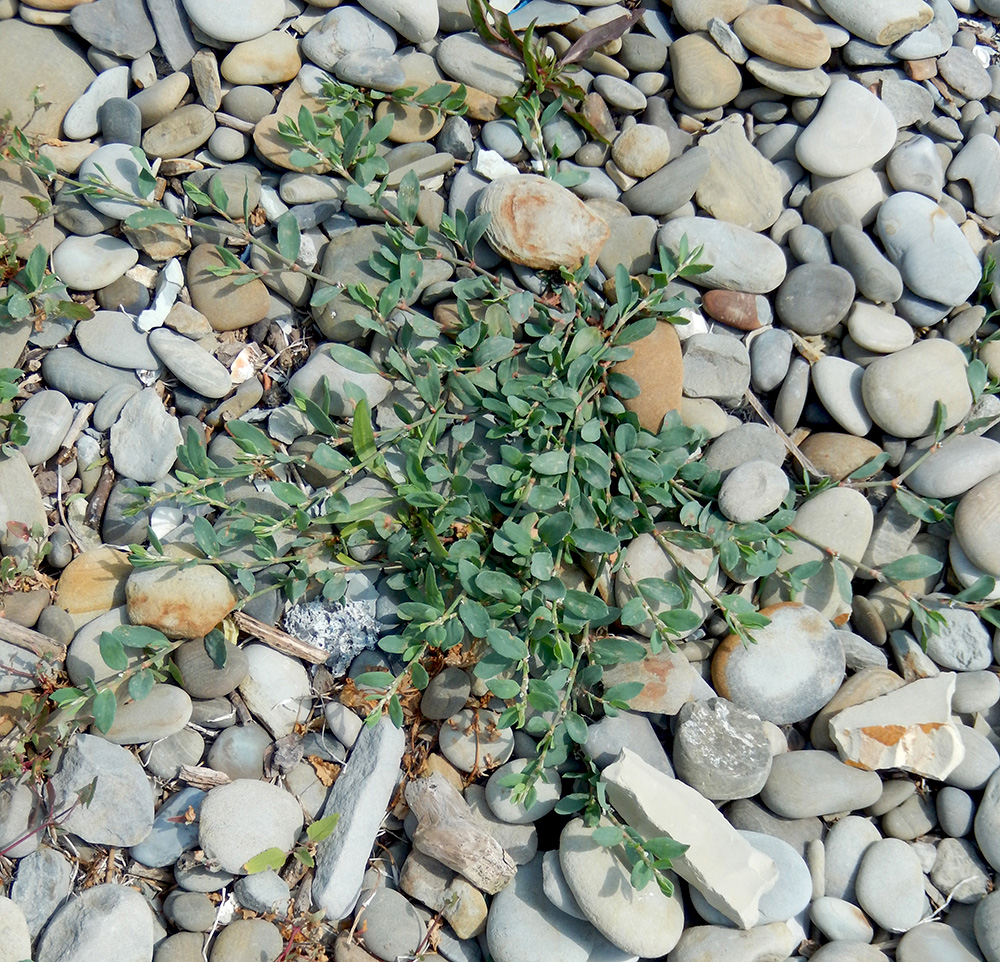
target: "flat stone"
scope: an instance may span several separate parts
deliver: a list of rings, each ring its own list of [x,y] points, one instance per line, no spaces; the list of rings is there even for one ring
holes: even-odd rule
[[[823,96],[831,86],[830,75],[820,68],[802,69],[785,66],[759,57],[750,57],[746,64],[747,70],[758,82],[780,94],[797,97],[814,98]]]
[[[98,884],[84,891],[64,904],[53,916],[39,941],[35,958],[40,962],[60,962],[71,958],[76,962],[99,962],[103,959],[114,958],[123,962],[147,962],[152,957],[154,933],[153,916],[144,898],[134,889],[118,884]]]
[[[182,730],[191,717],[192,703],[186,692],[176,686],[167,684],[155,684],[143,700],[128,700],[118,706],[112,726],[103,736],[117,745],[138,745],[168,737]]]
[[[899,839],[889,838],[875,842],[866,851],[860,863],[856,884],[857,897],[860,906],[875,923],[892,932],[905,932],[917,924],[923,916],[927,902],[923,886],[923,875],[918,857],[907,843]]]
[[[566,881],[580,909],[601,934],[626,954],[651,958],[663,955],[675,947],[683,929],[684,913],[679,888],[669,898],[656,886],[648,885],[641,890],[633,887],[629,879],[630,867],[622,846],[607,848],[593,841],[593,829],[585,826],[581,818],[569,821],[560,834],[559,863]]]
[[[149,346],[160,361],[183,384],[205,397],[220,398],[230,393],[233,386],[229,371],[214,357],[189,338],[164,328],[156,328],[149,334]]]
[[[246,779],[240,779],[210,790],[202,803],[199,818],[199,841],[207,857],[217,862],[223,871],[242,874],[245,870],[245,862],[273,846],[288,853],[293,846],[302,827],[302,812],[295,798],[283,789],[265,782]]]
[[[132,478],[141,483],[157,481],[164,477],[176,461],[176,448],[182,441],[177,419],[166,411],[162,401],[154,389],[146,388],[125,402],[120,415],[111,430],[111,453],[116,467],[120,474]]]
[[[690,250],[703,247],[701,259],[704,263],[712,265],[709,271],[693,276],[692,281],[703,287],[741,291],[756,294],[766,294],[776,289],[785,278],[786,262],[780,248],[768,238],[736,225],[710,219],[684,216],[669,221],[658,233],[658,242],[676,255],[681,238],[686,236]]]
[[[733,30],[744,46],[765,59],[794,68],[809,69],[822,66],[830,57],[831,47],[823,31],[802,13],[795,9],[775,5],[771,7],[752,7],[740,15],[733,23]]]
[[[312,890],[313,903],[334,920],[346,917],[352,910],[359,894],[368,860],[388,803],[394,791],[405,744],[404,732],[383,718],[376,727],[364,727],[328,798],[322,814],[341,813],[335,832],[318,844]]]
[[[319,403],[323,396],[324,382],[330,397],[330,413],[334,416],[351,416],[356,404],[348,390],[348,385],[354,385],[363,392],[369,404],[373,408],[385,399],[390,389],[390,382],[377,372],[359,373],[348,369],[333,359],[330,348],[320,347],[309,359],[288,381],[288,391],[297,391]]]
[[[102,105],[113,98],[123,98],[127,96],[129,77],[129,67],[124,66],[111,68],[100,73],[84,94],[71,107],[63,121],[63,129],[66,136],[76,140],[84,140],[97,134],[100,129],[98,113]]]
[[[755,644],[746,647],[736,634],[729,635],[716,651],[712,663],[712,678],[715,690],[741,708],[778,725],[801,721],[816,713],[836,692],[844,678],[845,666],[843,650],[832,625],[820,613],[806,605],[782,604],[761,610],[771,620],[769,625],[754,630]]]
[[[666,214],[678,209],[692,198],[701,182],[707,174],[711,162],[708,152],[697,146],[686,150],[678,157],[622,193],[619,199],[634,213],[656,215]]]
[[[697,110],[711,110],[729,103],[739,94],[742,84],[739,68],[704,34],[690,33],[676,39],[669,49],[672,72],[678,96],[686,103]]]
[[[80,734],[61,757],[56,773],[50,780],[59,810],[68,806],[76,799],[76,794],[97,778],[93,799],[88,807],[78,807],[62,821],[67,829],[92,844],[126,847],[140,842],[150,834],[153,821],[153,798],[150,784],[140,764],[132,753],[98,736]]]
[[[732,470],[724,480],[718,496],[719,511],[730,520],[739,523],[762,520],[778,509],[786,498],[789,490],[788,477],[781,468],[763,460],[744,462]]]
[[[627,749],[623,749],[617,761],[604,770],[609,799],[628,824],[647,837],[666,835],[690,847],[683,855],[673,861],[673,871],[697,889],[713,907],[745,929],[755,925],[759,917],[758,907],[761,896],[775,884],[778,870],[771,859],[751,847],[729,824],[714,805],[689,786],[658,771]]]
[[[67,397],[62,392],[43,390],[32,395],[21,405],[19,412],[24,419],[29,438],[29,442],[21,447],[21,452],[28,464],[33,467],[50,459],[58,450],[73,420],[73,412]]]
[[[875,7],[858,3],[854,0],[823,0],[822,8],[830,17],[857,37],[879,46],[886,46],[892,44],[929,23],[933,17],[933,9],[921,0],[890,0]]]
[[[846,81],[832,85],[824,97],[820,108],[796,142],[796,157],[800,164],[814,174],[827,177],[845,177],[870,166],[890,152],[895,143],[897,127],[894,117],[875,95],[858,83]]]
[[[107,391],[117,385],[127,385],[139,388],[139,382],[132,373],[93,361],[75,349],[64,348],[48,351],[42,361],[42,374],[47,384],[52,388],[60,390],[71,398],[79,400],[96,401]]]
[[[860,437],[867,435],[873,425],[864,404],[862,390],[864,368],[841,357],[825,356],[813,365],[811,372],[812,384],[820,401],[829,413],[845,431]]]
[[[979,100],[988,96],[992,88],[992,81],[981,61],[972,51],[956,45],[951,47],[946,54],[938,59],[938,73],[948,84],[969,100]]]
[[[181,0],[147,0],[146,5],[157,35],[157,41],[165,57],[174,71],[179,70],[188,64],[198,49],[198,45],[194,38]]]
[[[574,918],[555,907],[544,895],[542,871],[542,857],[538,857],[519,868],[512,882],[495,896],[491,906],[487,922],[486,939],[491,957],[497,962],[543,962],[556,958],[570,962],[587,962],[597,933],[589,922]]]
[[[898,269],[876,248],[869,236],[857,227],[847,224],[841,224],[835,228],[830,239],[834,255],[838,264],[850,272],[860,295],[876,303],[892,303],[903,295],[903,281]]]
[[[536,795],[535,802],[530,806],[525,806],[523,802],[514,803],[511,799],[511,789],[502,784],[502,780],[509,775],[521,773],[527,764],[526,759],[515,759],[497,768],[491,775],[486,785],[486,800],[494,814],[501,820],[516,824],[522,824],[536,821],[553,810],[561,795],[561,787],[558,777],[549,770],[542,770],[534,784]]]
[[[72,105],[95,79],[95,75],[77,43],[62,31],[31,25],[20,19],[6,19],[0,22],[0,62],[5,63],[5,80],[0,98],[0,114],[11,111],[11,122],[29,137],[45,140],[59,137],[62,121]],[[31,94],[33,89],[42,86],[45,92],[40,106],[35,108]],[[58,70],[51,69],[52,64],[59,64]]]
[[[870,942],[874,934],[872,927],[862,911],[855,905],[842,899],[825,896],[813,900],[810,906],[810,919],[827,938],[833,941],[849,941]]]
[[[97,311],[92,318],[79,322],[73,332],[81,348],[87,356],[100,363],[133,370],[157,370],[159,366],[158,358],[149,350],[147,337],[137,330],[132,319],[120,311]]]
[[[972,399],[964,373],[966,362],[960,348],[943,339],[920,341],[909,347],[873,362],[866,368],[862,381],[862,393],[866,409],[874,422],[887,432],[903,438],[917,438],[933,430],[935,405],[938,401],[946,407],[945,429],[955,426],[970,410]]]
[[[980,956],[970,935],[952,925],[939,922],[929,922],[917,926],[905,933],[900,940],[896,950],[897,962],[977,962]]]
[[[142,0],[98,0],[92,3],[77,5],[70,13],[73,31],[93,46],[113,55],[129,59],[135,59],[150,51],[156,42],[156,36]]]
[[[786,818],[799,818],[855,810],[873,804],[881,794],[882,782],[875,772],[862,771],[842,762],[832,753],[810,750],[801,750],[774,756],[770,775],[761,795],[761,800],[776,814]]]
[[[214,628],[235,606],[237,598],[233,584],[217,569],[208,565],[185,569],[179,566],[164,566],[133,571],[126,584],[126,596],[129,620],[134,624],[144,624],[155,628],[171,638],[191,638],[202,637]],[[189,551],[178,548],[176,556],[181,559],[191,556]]]
[[[685,931],[671,956],[671,962],[697,962],[725,959],[729,962],[763,962],[761,960],[787,958],[794,949],[798,937],[785,922],[774,922],[754,927],[747,932],[714,925],[689,926]]]
[[[777,220],[782,208],[782,193],[780,176],[770,161],[764,158],[747,139],[742,121],[735,117],[699,139],[699,146],[707,150],[710,156],[709,170],[697,188],[695,198],[699,206],[718,220],[729,222],[756,232],[767,229]]]
[[[237,42],[255,39],[274,29],[284,16],[284,5],[280,0],[221,0],[210,2],[203,0],[182,0],[185,12],[195,26],[209,37],[220,41]]]
[[[213,245],[203,244],[194,248],[188,258],[187,279],[193,306],[205,316],[217,331],[234,330],[252,325],[266,316],[269,305],[269,299],[265,285],[259,280],[253,280],[244,285],[236,286],[231,277],[217,277],[209,272],[209,268],[223,266],[223,261]]]
[[[79,291],[90,291],[110,285],[138,262],[138,252],[124,241],[106,234],[99,233],[89,236],[70,236],[56,247],[52,256],[52,267],[69,289]]]
[[[850,273],[842,267],[829,264],[812,263],[798,266],[787,273],[775,297],[775,306],[778,316],[785,326],[798,333],[808,336],[823,334],[833,329],[847,314],[853,304],[856,291],[854,281]]]
[[[495,251],[516,263],[537,269],[575,268],[588,256],[593,264],[610,233],[607,224],[569,191],[548,179],[532,175],[519,175],[495,179],[480,195],[477,207],[479,213],[491,213],[492,218],[484,236]],[[555,236],[548,225],[559,222],[560,230]]]
[[[212,947],[211,962],[239,962],[256,957],[266,959],[277,958],[283,949],[285,943],[280,931],[276,925],[264,919],[239,919],[226,925],[216,937]]]
[[[166,117],[147,129],[142,138],[142,148],[148,156],[170,159],[182,157],[205,144],[216,128],[214,114],[201,104],[189,104],[175,109]]]
[[[877,231],[888,256],[898,268],[907,287],[918,296],[952,306],[963,303],[978,285],[981,273],[979,262],[961,231],[944,210],[928,197],[907,190],[894,194],[882,204],[877,217]]]
[[[260,779],[263,774],[263,762],[265,754],[272,743],[272,739],[268,732],[258,724],[248,724],[225,729],[217,735],[208,754],[208,766],[227,775],[232,779]],[[196,640],[188,644],[203,645]]]
[[[847,326],[850,336],[858,346],[865,350],[877,353],[891,354],[909,347],[914,342],[914,331],[911,325],[902,318],[883,310],[868,302],[857,299],[847,316]]]
[[[717,802],[750,797],[757,794],[765,783],[771,767],[770,745],[759,717],[743,710],[723,698],[711,698],[687,704],[679,712],[672,757],[679,778],[699,791],[704,797]]]
[[[986,134],[976,134],[970,138],[948,166],[947,173],[948,181],[967,180],[971,188],[976,212],[984,217],[992,217],[1000,212],[1000,177],[997,173],[997,169],[1000,164],[1000,144],[992,137]]]

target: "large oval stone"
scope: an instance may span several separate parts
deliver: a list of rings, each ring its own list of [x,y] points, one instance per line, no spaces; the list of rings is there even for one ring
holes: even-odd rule
[[[1000,474],[995,474],[977,484],[962,497],[955,512],[955,537],[969,561],[991,577],[1000,578]]]
[[[492,218],[484,236],[495,251],[515,263],[538,269],[577,268],[587,256],[594,264],[610,234],[608,224],[567,189],[546,178],[533,175],[518,175],[498,178],[482,191],[478,201],[478,214],[490,213]]]
[[[731,634],[719,646],[712,661],[712,681],[718,693],[740,707],[778,725],[791,724],[804,720],[819,711],[837,691],[845,676],[845,655],[833,625],[815,609],[801,604],[785,603],[763,609],[761,613],[772,619],[770,624],[753,632],[756,644],[746,645],[738,635]]]
[[[960,348],[943,338],[918,341],[912,346],[872,362],[865,370],[862,381],[862,396],[869,416],[883,430],[902,438],[915,438],[930,433],[934,427],[936,402],[946,407],[945,429],[953,427],[967,414],[972,404],[972,397],[965,373],[967,362]]]

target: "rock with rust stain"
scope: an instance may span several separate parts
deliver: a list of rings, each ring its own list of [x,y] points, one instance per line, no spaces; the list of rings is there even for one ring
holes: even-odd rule
[[[730,327],[745,331],[752,331],[769,324],[772,318],[772,311],[766,298],[762,295],[738,291],[711,290],[704,293],[702,300],[702,309],[714,319]]]
[[[482,191],[478,203],[478,214],[491,213],[491,220],[484,237],[497,253],[515,263],[536,269],[556,270],[563,266],[575,270],[588,256],[591,264],[595,263],[611,232],[607,223],[567,189],[544,177],[533,175],[513,175],[496,179]]]
[[[238,599],[232,584],[220,571],[210,565],[198,565],[186,569],[170,566],[133,571],[125,585],[126,606],[131,624],[153,627],[171,639],[203,637],[232,611]],[[165,553],[174,557],[194,556],[192,551],[176,546],[167,546]]]
[[[685,655],[679,650],[671,652],[665,645],[658,654],[649,653],[641,661],[624,663],[606,669],[602,680],[606,687],[629,682],[642,682],[643,690],[630,701],[631,707],[637,711],[676,715],[684,704],[692,700],[694,688],[697,680],[697,673]]]
[[[926,777],[943,780],[960,764],[966,752],[958,728],[951,722],[951,704],[957,676],[950,672],[933,677],[920,679],[864,703],[847,708],[829,720],[829,732],[841,758],[847,763],[869,770],[897,768]]]
[[[626,409],[636,413],[641,427],[657,434],[667,413],[680,408],[683,388],[683,363],[680,341],[672,323],[660,322],[650,334],[632,344],[633,356],[615,365],[613,371],[631,378],[639,385],[639,395],[622,400]]]

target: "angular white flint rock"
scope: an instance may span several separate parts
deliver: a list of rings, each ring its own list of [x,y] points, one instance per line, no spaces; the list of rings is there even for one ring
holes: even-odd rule
[[[332,789],[322,812],[323,817],[339,812],[340,818],[332,834],[318,844],[312,890],[313,901],[317,908],[325,910],[327,919],[338,921],[350,914],[357,900],[371,851],[396,784],[405,744],[405,734],[384,717],[374,728],[365,727],[358,737],[344,769]]]
[[[964,759],[965,749],[957,727],[951,722],[951,704],[956,682],[956,673],[948,672],[934,677],[918,679],[901,688],[841,711],[829,720],[829,733],[843,761],[867,770],[898,769],[943,781]]]
[[[758,921],[760,897],[777,883],[778,871],[773,860],[755,849],[736,831],[714,805],[689,786],[658,771],[628,749],[623,749],[615,762],[604,770],[609,800],[628,824],[647,837],[668,836],[689,847],[682,857],[673,860],[673,871],[700,892],[708,903],[744,929],[752,928]]]

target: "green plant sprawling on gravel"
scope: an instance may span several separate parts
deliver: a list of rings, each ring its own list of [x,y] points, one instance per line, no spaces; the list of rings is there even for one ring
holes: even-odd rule
[[[395,417],[375,420],[364,390],[348,383],[351,417],[334,416],[327,386],[319,399],[295,393],[294,402],[320,438],[308,457],[287,452],[249,420],[229,420],[226,430],[241,452],[231,464],[215,462],[193,430],[178,450],[178,491],[138,488],[136,510],[165,502],[204,509],[192,527],[202,558],[169,557],[153,532],[129,553],[133,567],[213,565],[236,584],[242,601],[279,589],[290,603],[319,596],[331,601],[344,597],[352,570],[374,570],[385,575],[379,589],[400,598],[397,627],[378,641],[394,670],[368,672],[353,680],[367,702],[370,725],[386,713],[397,726],[417,717],[412,696],[447,662],[468,665],[502,705],[499,726],[524,728],[537,741],[537,754],[521,772],[506,779],[515,799],[531,805],[542,770],[560,768],[570,785],[556,811],[584,814],[601,844],[627,846],[637,887],[654,880],[669,892],[666,870],[684,847],[667,838],[646,840],[614,816],[598,770],[581,750],[590,717],[626,710],[642,683],[604,684],[606,669],[670,648],[704,622],[692,600],[705,596],[728,629],[748,643],[767,621],[744,590],[711,591],[717,574],[739,572],[741,582],[771,575],[796,534],[789,526],[801,501],[835,482],[809,476],[767,522],[732,523],[718,511],[719,474],[700,457],[708,436],[670,412],[657,432],[646,431],[625,404],[640,388],[616,368],[658,324],[683,323],[683,280],[704,271],[700,250],[658,251],[657,267],[638,279],[619,266],[601,293],[587,283],[591,265],[545,273],[536,294],[477,264],[474,253],[490,217],[443,216],[438,230],[418,221],[420,183],[411,171],[389,192],[381,146],[392,127],[391,116],[375,122],[378,100],[461,114],[466,90],[449,84],[383,95],[339,83],[328,86],[325,109],[316,116],[305,109],[280,128],[301,168],[320,162],[347,183],[347,202],[376,213],[383,239],[369,266],[383,282],[378,292],[358,283],[346,289],[372,350],[342,343],[329,344],[330,357],[351,372],[392,382]],[[114,674],[108,681],[52,691],[36,715],[43,724],[54,704],[66,729],[91,719],[102,732],[113,724],[119,689],[139,700],[173,668],[167,657],[177,644],[149,628],[123,627],[101,637],[101,653]],[[541,126],[561,109],[576,114],[580,94],[563,71],[607,36],[583,38],[559,61],[528,30],[521,36],[479,0],[469,0],[479,32],[524,59],[527,78],[521,96],[507,103],[526,142],[542,151]],[[252,231],[245,203],[242,220],[228,215],[229,197],[217,182],[209,194],[185,182],[190,200],[233,224],[233,246],[254,245],[283,267],[317,280],[311,303],[317,309],[344,290],[336,279],[298,266],[300,231],[291,213],[276,221],[276,247]],[[4,319],[41,319],[57,311],[82,316],[36,252],[24,263],[7,244]],[[653,578],[633,582],[634,597],[621,607],[614,603],[628,542],[649,533],[679,568],[676,582]],[[416,308],[426,263],[443,258],[456,268],[454,321],[444,326]],[[899,479],[883,480],[884,454],[843,481],[855,487],[892,485],[904,508],[924,520],[948,520],[952,506],[910,494]],[[46,180],[73,190],[125,196],[109,184],[83,183],[62,175],[15,130],[5,152]],[[866,573],[877,580],[897,582],[939,573],[941,562],[915,554]],[[267,513],[229,495],[228,486],[239,479],[262,481],[286,510]],[[125,220],[127,227],[197,223],[148,199],[128,197],[142,209]],[[980,603],[994,588],[990,578],[955,597],[997,625],[996,609]],[[224,245],[217,273],[243,283],[260,276]],[[381,481],[387,494],[351,503],[344,490],[362,477]],[[918,596],[903,593],[919,625],[933,631],[942,617]],[[784,573],[793,595],[827,562],[815,560]],[[849,603],[854,559],[832,559],[839,589]],[[713,561],[700,576],[683,564],[685,549],[710,549]],[[23,424],[5,407],[3,436],[7,444],[23,443]],[[227,641],[218,630],[205,640],[213,661],[224,664]],[[314,489],[300,479],[307,462],[333,479]],[[0,403],[14,398],[16,371],[1,371]],[[974,361],[969,374],[978,392],[995,389]],[[556,177],[553,163],[536,151],[545,174]],[[647,642],[628,629],[653,624]],[[950,438],[977,427],[974,421],[954,429]]]

